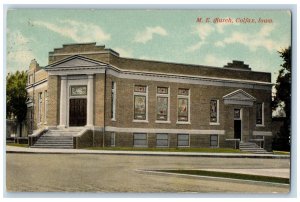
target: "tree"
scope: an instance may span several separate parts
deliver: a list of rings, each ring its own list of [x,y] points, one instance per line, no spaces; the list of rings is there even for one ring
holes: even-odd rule
[[[22,122],[26,119],[27,107],[26,103],[27,97],[26,85],[27,81],[27,75],[25,71],[21,71],[21,72],[18,71],[12,74],[9,73],[6,78],[7,83],[6,84],[6,118],[9,119],[15,119],[20,126],[21,128],[22,126]],[[22,132],[22,130],[19,131]]]
[[[279,75],[278,75],[275,87],[276,91],[276,94],[273,101],[272,106],[273,110],[277,108],[277,107],[282,108],[282,109],[285,113],[285,117],[283,125],[280,129],[280,130],[279,134],[275,135],[273,142],[273,149],[282,150],[290,150],[290,141],[291,127],[290,129],[291,123],[291,56],[292,52],[291,51],[291,47],[290,47],[278,52],[283,60],[283,64],[281,64],[281,68],[282,67],[279,71]]]

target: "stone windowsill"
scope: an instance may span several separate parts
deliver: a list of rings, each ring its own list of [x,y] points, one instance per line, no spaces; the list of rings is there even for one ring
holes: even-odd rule
[[[149,121],[147,120],[133,120],[133,122],[138,123],[149,123]]]
[[[156,120],[155,123],[172,123],[169,121],[164,121]]]
[[[177,121],[176,124],[184,124],[182,125],[187,124],[188,125],[192,123],[190,122],[183,122]]]

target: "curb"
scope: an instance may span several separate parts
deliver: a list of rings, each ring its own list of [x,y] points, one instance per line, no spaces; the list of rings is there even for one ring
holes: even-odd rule
[[[171,156],[178,157],[199,157],[220,158],[252,158],[273,159],[290,159],[290,155],[274,155],[248,154],[218,153],[217,154],[209,153],[189,153],[185,152],[185,153],[174,152],[170,153],[158,152],[146,152],[124,151],[88,151],[90,150],[72,151],[68,150],[64,151],[54,151],[56,150],[48,151],[32,151],[18,150],[20,151],[14,150],[8,150],[10,151],[6,151],[6,153],[10,153],[31,154],[73,154],[105,155],[120,155],[124,156],[128,155],[133,156],[166,156],[173,157]]]
[[[274,186],[284,187],[288,187],[291,185],[289,184],[273,182],[261,181],[242,179],[229,178],[221,177],[210,176],[198,175],[185,174],[177,173],[171,173],[158,171],[150,170],[141,170],[137,169],[136,171],[138,172],[151,174],[154,175],[164,175],[175,176],[180,177],[193,179],[197,178],[209,180],[221,181],[238,182],[242,182],[254,184],[268,184]]]

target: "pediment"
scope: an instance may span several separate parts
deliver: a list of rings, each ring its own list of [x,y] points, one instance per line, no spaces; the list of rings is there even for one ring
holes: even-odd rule
[[[248,93],[240,89],[235,91],[234,91],[224,96],[223,95],[224,103],[227,104],[236,104],[243,105],[252,106],[254,101],[257,99]]]
[[[71,56],[62,60],[56,62],[45,67],[46,70],[61,68],[71,68],[82,67],[80,68],[89,67],[106,66],[107,64],[105,63],[90,59],[82,56],[76,55],[75,56]]]

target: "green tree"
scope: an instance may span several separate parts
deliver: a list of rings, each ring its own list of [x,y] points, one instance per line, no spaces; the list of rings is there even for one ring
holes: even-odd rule
[[[26,119],[27,107],[26,103],[27,97],[26,85],[27,81],[27,75],[25,71],[21,71],[21,72],[18,71],[12,74],[9,73],[6,78],[6,118],[9,119],[15,119],[20,126],[21,128],[22,126],[22,122]],[[22,131],[21,129],[20,132]]]
[[[276,94],[273,101],[272,106],[273,110],[274,110],[279,107],[280,108],[284,111],[286,116],[285,117],[283,125],[280,130],[279,134],[275,135],[273,142],[273,149],[280,150],[290,150],[291,118],[291,56],[292,52],[291,51],[291,47],[290,47],[278,52],[280,56],[283,60],[283,64],[281,64],[281,68],[282,67],[279,71],[279,75],[278,75],[275,87],[276,91]]]

